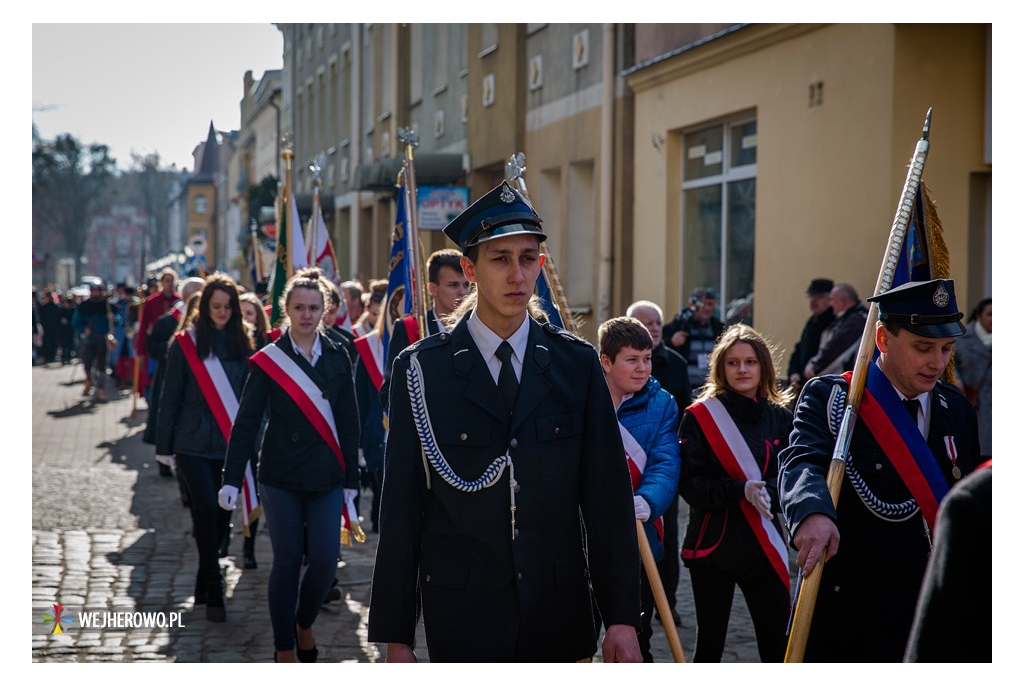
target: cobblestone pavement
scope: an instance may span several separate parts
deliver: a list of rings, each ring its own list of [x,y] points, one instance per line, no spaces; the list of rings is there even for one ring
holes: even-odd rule
[[[188,510],[182,504],[175,478],[160,477],[152,446],[142,443],[147,403],[140,399],[133,417],[130,392],[117,393],[108,382],[108,401],[100,404],[82,396],[82,367],[52,365],[32,368],[32,661],[93,662],[271,662],[273,651],[265,590],[272,556],[265,525],[260,527],[254,551],[260,567],[251,571],[241,569],[241,521],[237,515],[229,555],[220,561],[226,580],[227,623],[207,623],[202,605],[194,612],[192,593],[197,561]],[[377,536],[368,530],[366,544],[343,548],[337,574],[343,597],[324,606],[315,626],[321,662],[382,662],[382,649],[366,641],[367,605]],[[180,611],[180,626],[82,628],[77,617],[83,611],[159,612],[170,623]],[[758,662],[753,630],[741,594],[737,594],[723,661]],[[682,616],[681,639],[687,657],[691,657],[696,632],[688,573],[682,569],[676,607]],[[52,604],[63,604],[74,620],[63,635],[51,635],[53,623],[44,623],[44,616],[53,616]],[[656,623],[652,649],[656,662],[673,661],[661,624]],[[417,651],[422,662],[427,660],[421,626]],[[680,530],[685,530],[685,510],[682,506]]]

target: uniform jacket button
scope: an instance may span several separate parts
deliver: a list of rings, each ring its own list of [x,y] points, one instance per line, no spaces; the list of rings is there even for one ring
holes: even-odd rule
[[[294,432],[291,436],[291,441],[294,442],[298,442],[299,440],[299,434]]]
[[[875,467],[876,471],[881,471],[883,467],[881,463],[876,463]]]
[[[523,576],[522,572],[518,572],[516,577],[517,579],[517,581],[522,581],[523,577]]]
[[[464,441],[468,439],[468,435],[465,433],[461,433],[459,437],[461,441]]]
[[[431,583],[431,577],[428,573],[425,577],[425,582],[429,583],[430,581]]]
[[[510,447],[514,449],[514,448],[518,447],[518,441],[515,437],[510,440]]]
[[[560,430],[560,428],[556,426],[554,429],[554,434],[557,435],[559,434]]]

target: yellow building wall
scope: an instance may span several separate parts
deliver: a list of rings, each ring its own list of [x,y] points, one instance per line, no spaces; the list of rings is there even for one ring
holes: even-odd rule
[[[931,154],[924,175],[938,206],[953,257],[953,278],[965,278],[968,171],[979,168],[983,140],[984,28],[874,25],[754,25],[638,73],[631,80],[636,102],[633,296],[661,302],[670,319],[681,307],[680,240],[682,130],[749,110],[756,113],[758,139],[754,325],[780,347],[784,364],[809,314],[804,293],[811,278],[824,277],[851,283],[864,298],[872,294],[909,159],[920,136],[928,106],[935,107]],[[810,85],[823,83],[821,105],[810,106]]]

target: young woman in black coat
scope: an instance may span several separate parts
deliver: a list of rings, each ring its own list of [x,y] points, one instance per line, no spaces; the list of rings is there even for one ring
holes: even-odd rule
[[[169,345],[157,420],[156,453],[163,464],[172,461],[183,476],[189,489],[199,563],[195,593],[196,605],[205,601],[207,620],[218,622],[226,620],[218,550],[230,523],[230,515],[218,507],[217,496],[222,465],[227,449],[227,438],[214,413],[218,399],[203,382],[204,378],[189,359],[197,359],[201,365],[211,356],[218,362],[229,387],[225,389],[236,403],[247,377],[248,358],[252,351],[251,340],[244,326],[236,284],[227,274],[217,273],[207,278],[192,325],[176,334]]]
[[[749,326],[737,324],[722,332],[710,357],[708,380],[697,400],[686,409],[680,428],[681,446],[681,473],[679,493],[691,507],[681,556],[691,575],[697,623],[695,662],[721,661],[735,587],[739,585],[751,613],[761,662],[781,662],[785,652],[785,633],[790,604],[788,553],[776,515],[780,510],[777,486],[778,452],[787,445],[793,417],[787,408],[790,391],[779,391],[770,349],[760,334]]]
[[[352,366],[347,352],[319,330],[327,296],[325,281],[316,268],[299,271],[285,286],[281,304],[287,316],[286,328],[278,339],[254,354],[227,452],[220,495],[220,506],[231,511],[236,506],[245,465],[256,449],[261,449],[257,479],[273,551],[273,561],[268,583],[268,601],[274,637],[275,662],[315,661],[318,655],[312,627],[335,576],[340,545],[342,511],[346,504],[354,500],[358,486],[359,415],[355,397]],[[304,528],[309,534],[307,566],[302,574]],[[261,446],[256,443],[265,410],[269,415]]]

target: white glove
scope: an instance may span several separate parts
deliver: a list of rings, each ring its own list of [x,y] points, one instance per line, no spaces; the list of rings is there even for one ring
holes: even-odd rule
[[[223,485],[218,492],[218,503],[221,508],[228,511],[232,511],[235,510],[239,492],[239,488],[229,485]]]
[[[646,522],[651,517],[651,510],[647,501],[641,496],[633,496],[635,519]]]
[[[363,448],[358,448],[358,466],[361,468],[366,468],[367,464],[365,460]]]
[[[158,454],[154,456],[158,463],[165,465],[171,468],[175,468],[176,464],[176,459],[174,455],[164,455]]]
[[[744,490],[745,498],[756,508],[759,513],[767,519],[771,520],[770,501],[770,497],[765,490],[765,481],[760,481],[750,480],[745,483]]]
[[[349,489],[345,488],[344,491],[345,505],[353,504],[355,500],[359,493],[358,489]]]

